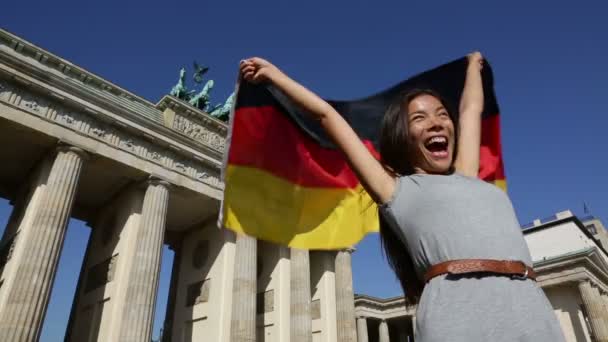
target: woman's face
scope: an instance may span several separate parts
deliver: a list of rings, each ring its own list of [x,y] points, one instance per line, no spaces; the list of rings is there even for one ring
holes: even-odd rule
[[[455,141],[454,132],[454,124],[451,119],[447,110],[437,98],[431,95],[424,94],[416,97],[408,104],[408,114],[407,118],[408,126],[408,136],[411,149],[412,164],[416,173],[444,174],[448,172],[452,164]]]

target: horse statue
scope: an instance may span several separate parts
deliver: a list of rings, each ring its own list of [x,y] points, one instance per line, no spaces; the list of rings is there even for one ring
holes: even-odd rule
[[[200,92],[192,97],[188,102],[193,106],[204,111],[207,111],[209,106],[210,98],[209,94],[212,89],[214,85],[214,80],[209,80]]]
[[[185,76],[186,72],[185,68],[182,67],[180,70],[180,74],[178,82],[171,90],[170,95],[176,97],[180,99],[185,99],[187,94],[186,93],[187,90],[185,84]]]
[[[226,121],[227,118],[234,104],[235,97],[235,93],[233,92],[226,100],[224,104],[222,105],[218,105],[208,114],[210,115],[221,120]]]

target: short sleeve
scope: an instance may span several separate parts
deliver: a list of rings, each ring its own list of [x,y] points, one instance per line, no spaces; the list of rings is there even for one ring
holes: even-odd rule
[[[421,185],[417,176],[413,175],[414,176],[403,176],[396,178],[395,190],[388,202],[381,205],[381,210],[391,210],[395,216],[399,218],[399,213],[405,213],[411,201],[417,198],[421,189]]]
[[[395,208],[398,208],[401,196],[403,183],[403,177],[396,178],[395,188],[394,192],[389,200],[385,203],[379,206],[379,211],[382,216],[391,229],[396,233],[403,242],[405,242],[405,236],[403,236],[403,232],[398,222],[397,215]]]

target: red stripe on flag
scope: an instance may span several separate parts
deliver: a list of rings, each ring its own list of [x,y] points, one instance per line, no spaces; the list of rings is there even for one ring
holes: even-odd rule
[[[273,106],[243,107],[237,109],[234,118],[228,164],[251,167],[261,169],[300,186],[338,188],[355,188],[360,182],[347,164],[343,154],[339,150],[324,148],[298,128],[288,117]],[[500,134],[500,116],[496,114],[482,119],[479,178],[488,181],[505,180]],[[368,140],[363,142],[377,159],[379,155]]]
[[[354,188],[360,183],[348,165],[342,153],[338,150],[324,148],[298,128],[288,117],[273,106],[243,107],[237,109],[234,116],[230,150],[227,163],[234,165],[251,167],[261,169],[298,185],[310,187]],[[376,157],[378,156],[371,143],[366,140],[365,144]]]
[[[479,179],[480,178],[487,181],[504,180],[505,178],[502,154],[500,132],[500,116],[497,114],[482,119],[481,136],[480,163]]]

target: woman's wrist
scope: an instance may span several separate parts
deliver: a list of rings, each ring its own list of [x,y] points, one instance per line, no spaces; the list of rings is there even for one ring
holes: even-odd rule
[[[479,72],[482,70],[482,66],[481,61],[471,61],[473,60],[469,61],[467,69],[469,71],[475,71]]]
[[[286,77],[286,75],[277,67],[273,65],[270,65],[265,71],[263,76],[266,80],[267,81],[274,84],[281,81],[281,79]]]

